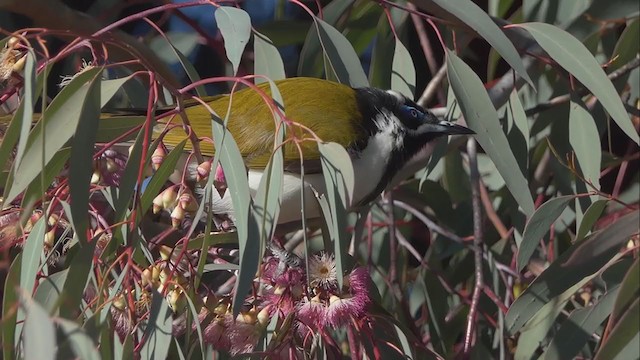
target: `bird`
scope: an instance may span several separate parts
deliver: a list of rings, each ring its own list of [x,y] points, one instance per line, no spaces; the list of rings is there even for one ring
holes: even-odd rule
[[[301,139],[309,129],[322,141],[336,143],[345,148],[352,162],[355,188],[347,210],[356,210],[375,200],[383,191],[392,189],[427,165],[436,139],[451,135],[473,135],[473,131],[466,127],[439,119],[430,112],[399,92],[370,87],[357,88],[323,79],[304,77],[295,77],[274,81],[282,97],[284,113],[287,119],[304,127],[289,126],[284,140],[296,136]],[[245,88],[230,95],[221,95],[202,99],[222,119],[228,118],[227,128],[237,144],[247,169],[250,193],[255,195],[265,168],[273,152],[276,127],[271,110],[262,97],[255,89]],[[301,176],[300,153],[294,142],[286,142],[283,150],[284,164],[283,185],[277,224],[295,223],[302,219],[301,191],[304,187],[305,204],[304,215],[306,219],[321,218],[322,211],[315,197],[325,194],[326,188],[320,164],[320,153],[316,141],[303,141],[301,145],[305,176]],[[184,114],[188,119],[192,130],[199,138],[212,136],[210,111],[200,103],[192,101],[185,105]],[[155,137],[161,137],[164,145],[175,146],[189,136],[182,127],[165,128],[171,120],[164,119],[156,128]],[[233,219],[234,210],[229,191],[221,193],[213,191],[212,211],[216,214],[224,214]],[[199,146],[203,155],[212,157],[216,150],[211,143],[201,141]],[[265,82],[256,86],[270,97],[271,92],[269,83]],[[192,149],[188,143],[186,150]]]

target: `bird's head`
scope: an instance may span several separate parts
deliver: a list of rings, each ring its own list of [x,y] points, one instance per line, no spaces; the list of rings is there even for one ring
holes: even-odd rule
[[[359,109],[362,114],[363,125],[368,133],[367,141],[359,144],[360,156],[365,162],[372,163],[376,162],[383,168],[376,188],[359,203],[364,204],[372,200],[381,192],[397,185],[400,181],[404,180],[426,165],[431,155],[436,139],[448,135],[459,135],[474,134],[473,131],[463,126],[439,119],[430,112],[398,92],[373,88],[360,88],[355,90]]]

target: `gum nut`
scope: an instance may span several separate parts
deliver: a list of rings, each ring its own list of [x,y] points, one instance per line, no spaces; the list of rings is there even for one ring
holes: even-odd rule
[[[268,305],[265,307],[258,313],[257,318],[258,321],[260,325],[265,326],[267,325],[269,321],[270,305]]]
[[[24,68],[26,61],[26,56],[23,56],[15,62],[12,67],[12,71],[18,73],[22,72],[22,71]]]
[[[5,45],[9,48],[15,48],[19,43],[20,39],[17,37],[12,37],[7,41],[7,45]]]
[[[59,215],[55,214],[51,214],[48,219],[48,224],[49,226],[53,226],[57,224],[59,220]]]
[[[219,163],[216,168],[216,170],[214,180],[215,181],[219,183],[226,183],[226,180],[224,172],[222,167]]]
[[[143,285],[152,285],[153,281],[152,276],[152,270],[148,268],[146,268],[142,273],[141,277],[141,281]]]
[[[158,214],[164,207],[163,199],[163,195],[164,194],[160,193],[153,199],[153,212],[154,214]]]
[[[119,170],[119,167],[115,161],[116,160],[110,159],[112,158],[107,158],[106,161],[106,170],[110,173],[114,173]]]
[[[166,156],[166,152],[163,145],[159,144],[155,151],[153,153],[151,157],[151,160],[152,168],[157,171],[164,160]]]
[[[44,242],[45,246],[50,249],[51,248],[54,246],[55,240],[55,229],[52,229],[45,233],[45,237]]]
[[[171,215],[171,219],[172,225],[174,228],[178,228],[182,221],[185,217],[185,211],[180,206],[176,206],[172,212]]]
[[[192,213],[198,210],[198,206],[193,196],[190,191],[187,190],[182,193],[179,199],[180,206],[186,211]]]
[[[126,306],[126,302],[123,295],[118,295],[113,301],[113,305],[116,309],[120,310],[124,310]]]
[[[170,257],[173,252],[173,248],[170,247],[165,245],[161,245],[159,248],[159,252],[161,256],[162,260],[166,261],[170,259]]]
[[[200,164],[199,164],[196,170],[196,181],[200,182],[207,179],[211,170],[211,162],[207,161],[204,162]]]
[[[162,196],[163,208],[170,208],[175,206],[177,201],[177,194],[173,185],[162,192]]]
[[[92,175],[91,180],[90,179],[91,184],[95,184],[94,185],[99,183],[101,179],[101,175],[99,171],[97,170],[95,170]]]

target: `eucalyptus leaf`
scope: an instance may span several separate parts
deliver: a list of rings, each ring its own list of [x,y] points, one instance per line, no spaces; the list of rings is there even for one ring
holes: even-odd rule
[[[535,88],[534,84],[528,74],[520,56],[512,43],[494,21],[477,5],[473,2],[468,0],[431,0],[440,7],[450,13],[475,30],[490,44],[495,48],[509,65],[524,79],[533,87]]]
[[[409,99],[415,99],[416,81],[416,73],[412,58],[409,52],[399,39],[396,38],[395,45],[392,68],[391,81],[391,89],[397,91],[405,96]]]
[[[285,79],[286,77],[283,61],[279,51],[268,37],[256,31],[253,32],[254,44],[254,75],[263,75],[273,81],[278,80]],[[256,85],[266,81],[263,77],[256,77],[255,80]]]
[[[595,95],[617,124],[636,144],[640,144],[640,138],[623,106],[622,102],[615,88],[599,64],[584,45],[572,35],[552,25],[543,23],[526,23],[517,25],[528,31],[553,60],[574,76]]]
[[[482,83],[473,70],[452,52],[447,51],[447,69],[450,83],[468,126],[476,132],[475,138],[485,151],[495,163],[496,167],[504,179],[511,193],[528,216],[534,212],[534,206],[527,182],[520,170],[517,162],[513,154],[510,150],[509,144],[500,124],[497,112],[493,106],[489,97]]]
[[[24,327],[23,339],[24,345],[24,359],[52,360],[56,358],[56,337],[54,324],[46,311],[30,298],[22,299],[22,303],[26,310],[26,317]]]
[[[640,220],[639,212],[635,211],[622,217],[602,230],[591,235],[580,242],[573,245],[544,270],[514,302],[510,308],[505,319],[508,331],[513,334],[520,330],[525,323],[541,308],[555,297],[585,278],[596,273],[618,253],[619,248],[633,233],[637,232],[637,225]]]
[[[518,246],[518,255],[517,259],[518,269],[520,272],[526,266],[530,258],[533,254],[543,236],[548,233],[551,226],[558,218],[562,213],[566,207],[575,197],[571,195],[553,198],[541,205],[531,217],[525,227],[521,243]]]
[[[237,73],[244,50],[249,41],[251,32],[251,20],[248,14],[243,10],[235,7],[225,6],[220,6],[215,13],[215,17],[219,29],[224,39],[224,44],[227,56],[233,67],[234,74]]]

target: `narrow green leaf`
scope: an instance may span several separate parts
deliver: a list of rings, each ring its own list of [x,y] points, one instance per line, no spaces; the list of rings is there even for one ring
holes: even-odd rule
[[[354,189],[354,172],[351,159],[345,149],[337,143],[319,143],[318,146],[321,156],[321,162],[326,189],[327,199],[329,202],[332,222],[326,225],[333,227],[331,232],[334,245],[334,251],[336,263],[336,270],[337,274],[342,274],[344,273],[344,262],[343,255],[345,255],[347,246],[350,238],[347,228],[347,209],[350,205]],[[342,275],[338,275],[338,281],[339,287],[342,287]]]
[[[595,223],[600,217],[609,201],[603,199],[593,202],[585,212],[579,225],[574,242],[582,240],[592,228]]]
[[[329,79],[333,74],[336,80],[341,83],[349,85],[353,87],[368,87],[368,79],[363,69],[358,56],[352,46],[343,34],[330,25],[319,18],[315,18],[315,24],[321,44],[328,61],[326,72]]]
[[[165,298],[157,291],[153,291],[151,309],[145,331],[144,337],[146,341],[139,354],[145,359],[151,359],[162,360],[166,359],[171,341],[172,333],[172,312]]]
[[[40,262],[43,250],[44,236],[46,228],[46,218],[42,216],[34,225],[25,242],[22,253],[23,255],[21,266],[20,288],[28,294],[31,294],[35,283],[36,275],[40,268]]]
[[[47,164],[59,149],[66,144],[75,132],[83,110],[82,106],[77,105],[82,104],[90,88],[88,83],[92,81],[101,70],[100,68],[91,68],[77,75],[68,85],[64,87],[47,108],[44,113],[44,133],[41,125],[34,127],[29,137],[24,155],[20,160],[15,172],[19,177],[15,177],[6,197],[4,203],[9,203],[29,185],[33,179],[37,177],[42,170],[41,164]],[[42,141],[45,136],[47,141]],[[44,152],[44,159],[41,158]]]
[[[232,64],[234,70],[234,74],[238,73],[238,68],[245,48],[250,38],[251,30],[251,20],[248,14],[243,10],[238,8],[226,6],[220,6],[215,12],[215,17],[218,27],[223,38],[227,57]]]
[[[284,79],[286,78],[283,61],[279,51],[268,37],[254,30],[254,74],[259,75],[263,75],[274,81]],[[257,84],[267,81],[260,77],[256,77],[255,82]]]
[[[70,251],[67,256],[73,256],[70,262],[69,271],[64,286],[62,294],[62,305],[60,309],[60,316],[69,319],[75,319],[80,311],[79,306],[81,303],[83,294],[91,272],[92,271],[94,251],[97,241],[95,239],[86,243],[77,242],[73,248],[73,252]],[[71,255],[74,251],[76,255]]]
[[[318,36],[317,26],[314,22],[308,30],[304,44],[300,53],[300,58],[298,68],[298,76],[320,77],[323,75],[322,62],[324,58],[319,37]],[[323,8],[323,20],[330,25],[335,25],[337,22],[353,4],[354,0],[335,0]]]
[[[286,127],[281,117],[276,112],[275,119],[277,132],[274,147],[274,152],[261,178],[254,200],[254,211],[261,233],[261,249],[265,249],[265,246],[272,237],[275,231],[275,227],[278,221],[278,217],[280,209],[280,202],[283,189],[284,179],[284,159],[282,142],[284,141]],[[269,81],[272,96],[278,107],[284,112],[284,102],[276,85],[271,81]]]
[[[68,269],[63,270],[50,275],[42,280],[38,286],[34,295],[34,300],[36,301],[50,313],[59,305],[59,297],[61,296],[64,283],[67,277]]]
[[[225,121],[212,114],[212,123],[213,139],[216,146],[216,157],[220,154],[219,160],[224,172],[233,206],[235,219],[234,224],[237,229],[241,265],[232,305],[234,316],[238,314],[246,296],[251,288],[258,266],[260,258],[260,234],[257,222],[253,212],[253,205],[248,184],[247,173],[243,159],[236,142],[233,137],[228,131],[225,125],[231,112],[228,111]],[[215,157],[211,169],[217,168]]]
[[[0,116],[0,124],[8,121],[10,122],[8,127],[0,144],[0,164],[9,164],[12,162],[9,159],[11,154],[15,148],[16,143],[19,140],[20,134],[23,124],[22,120],[23,118],[25,102],[23,100],[13,115],[13,116],[6,115]],[[35,88],[31,90],[38,97],[42,90],[45,79],[45,74],[48,73],[50,65],[47,65],[37,76]],[[25,90],[32,85],[29,83],[25,83]],[[29,123],[32,124],[32,119],[29,119]],[[8,204],[5,200],[4,204]]]
[[[25,359],[52,360],[56,358],[56,337],[54,325],[47,312],[35,302],[28,298],[20,300],[26,309],[26,316],[23,335],[24,349],[24,355]]]
[[[525,177],[519,170],[518,164],[513,154],[510,150],[509,144],[500,124],[498,115],[482,83],[473,70],[452,52],[448,50],[447,57],[447,70],[452,89],[459,104],[468,126],[476,132],[476,139],[495,164],[511,193],[527,215],[531,215],[534,211],[534,204]]]
[[[47,189],[45,188],[51,185],[55,177],[60,175],[60,171],[62,170],[71,154],[71,148],[62,148],[56,153],[45,167],[40,177],[34,179],[25,191],[21,202],[24,209],[28,209],[32,207],[34,203],[40,200],[43,194]],[[41,188],[44,182],[45,189]]]
[[[181,65],[192,83],[196,83],[201,79],[194,66],[184,54],[190,54],[199,43],[200,35],[195,32],[177,32],[168,32],[163,36],[159,36],[153,40],[150,46],[156,53],[168,63],[174,63],[176,58]],[[207,95],[204,85],[198,85],[195,89],[198,96],[203,97]],[[170,54],[174,54],[173,58]]]
[[[73,202],[71,209],[73,218],[73,226],[76,232],[75,234],[82,243],[87,242],[86,231],[89,224],[88,214],[89,208],[89,190],[91,185],[90,180],[94,170],[93,163],[93,156],[97,129],[100,116],[100,72],[87,84],[86,96],[82,100],[70,105],[81,107],[78,125],[71,144],[72,151],[69,163],[69,174],[68,178],[71,198]]]
[[[583,286],[591,279],[589,277],[580,281],[575,285],[571,287],[545,304],[538,310],[532,314],[530,319],[519,332],[518,337],[518,345],[514,357],[516,359],[531,359],[538,351],[541,344],[547,336],[550,330],[554,325],[558,316],[566,306],[566,304],[579,288]]]
[[[552,25],[543,23],[526,23],[518,25],[528,31],[545,51],[561,66],[575,77],[594,94],[616,123],[636,144],[640,144],[640,138],[625,110],[619,95],[612,83],[608,78],[598,62],[583,44],[569,33]]]
[[[640,319],[640,298],[636,298],[622,317],[620,322],[615,326],[609,335],[606,342],[604,342],[596,355],[595,360],[601,360],[618,359],[620,360],[638,358],[640,351],[638,347],[638,343],[640,339],[640,322],[637,321]]]
[[[516,159],[525,178],[528,174],[529,162],[530,132],[526,114],[517,91],[513,90],[511,93],[508,103],[507,114],[507,118],[510,122],[511,126],[508,131],[508,139]]]
[[[637,232],[637,225],[640,220],[639,212],[635,211],[622,217],[617,221],[604,229],[591,235],[579,243],[574,244],[560,256],[540,275],[533,281],[520,297],[515,300],[508,312],[506,318],[507,330],[514,335],[537,311],[554,298],[583,279],[596,273],[616,255],[620,247],[633,234]]]
[[[0,325],[2,333],[2,354],[4,359],[15,359],[15,345],[16,343],[15,334],[20,332],[17,328],[17,311],[14,311],[19,301],[19,285],[21,274],[21,264],[22,254],[18,254],[11,264],[5,279],[2,302],[2,321]]]
[[[24,73],[24,88],[22,101],[20,111],[21,118],[20,119],[20,134],[16,151],[16,163],[19,163],[23,156],[26,146],[29,132],[32,126],[34,110],[34,100],[36,88],[35,59],[35,54],[31,49],[27,52]],[[19,119],[14,119],[14,121]]]
[[[129,269],[129,264],[127,264],[122,270],[113,285],[109,287],[109,299],[114,299],[121,290],[121,287],[125,277],[128,273]],[[113,304],[113,301],[107,301],[104,306],[100,311],[99,317],[98,319],[100,324],[106,324],[105,322],[107,318],[110,314],[110,309]]]
[[[579,98],[573,98],[570,104],[569,125],[569,141],[574,151],[583,176],[586,180],[591,182],[599,191],[600,187],[600,171],[602,155],[601,151],[594,151],[594,144],[600,144],[600,138],[596,124],[590,112]]]
[[[100,108],[103,108],[129,80],[134,78],[133,74],[125,77],[115,79],[105,80],[100,81],[100,97],[99,95],[100,103]]]
[[[571,195],[553,198],[541,205],[531,217],[525,227],[521,243],[518,246],[518,255],[517,259],[518,269],[520,272],[527,265],[530,258],[533,254],[543,236],[549,232],[551,226],[563,212],[566,207],[575,197]]]
[[[533,87],[535,87],[526,70],[521,58],[516,49],[511,42],[503,32],[489,16],[477,5],[473,2],[468,0],[433,0],[433,2],[462,21],[476,31],[492,46],[496,49],[508,64],[524,79]]]
[[[154,198],[160,191],[167,180],[176,169],[176,166],[180,158],[184,156],[183,149],[189,139],[185,139],[176,145],[165,158],[159,168],[153,175],[146,187],[141,197],[141,205],[140,205],[142,213],[145,213],[152,204]]]
[[[66,337],[66,339],[70,344],[72,349],[79,359],[88,360],[100,360],[101,358],[93,341],[89,335],[76,323],[65,319],[58,319],[57,323]]]
[[[619,68],[635,58],[640,52],[640,18],[637,18],[629,23],[628,23],[618,40],[614,49],[612,57],[613,62],[611,64],[607,69],[613,71]]]
[[[409,52],[399,39],[395,38],[395,47],[393,59],[391,79],[391,89],[399,92],[410,99],[415,99],[416,77],[416,73],[412,58]]]
[[[637,258],[627,272],[620,286],[620,290],[617,297],[611,314],[614,323],[621,319],[624,311],[638,295],[640,288],[640,260]]]
[[[619,287],[608,290],[595,304],[581,309],[574,310],[566,320],[562,324],[553,337],[553,338],[542,358],[546,360],[559,359],[571,359],[579,353],[591,336],[596,331],[611,312]]]

